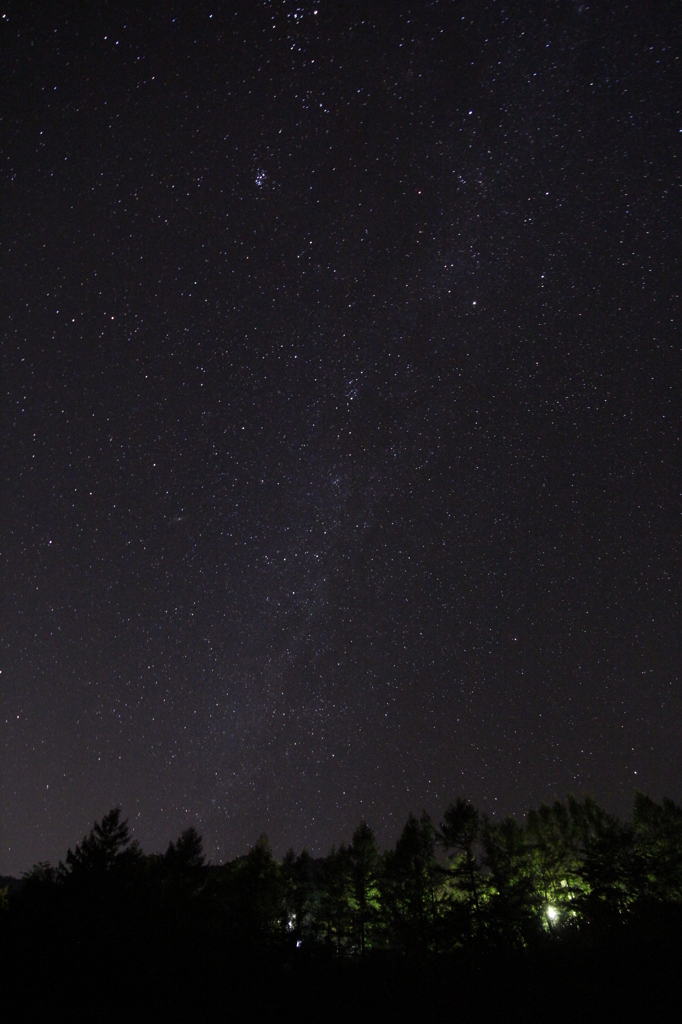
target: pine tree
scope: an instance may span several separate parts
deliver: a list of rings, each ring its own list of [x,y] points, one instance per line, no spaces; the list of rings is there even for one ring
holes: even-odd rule
[[[640,901],[652,903],[673,902],[682,903],[682,809],[669,799],[664,799],[659,806],[652,799],[638,792],[635,796],[632,818],[635,836],[636,877],[637,897]]]
[[[343,844],[338,848],[334,847],[322,863],[319,882],[320,896],[315,930],[322,936],[327,947],[339,954],[347,949],[351,941],[352,927],[353,892],[352,866],[349,847]]]
[[[357,944],[362,956],[371,943],[372,933],[380,912],[380,895],[377,875],[380,855],[373,830],[363,821],[354,832],[350,849],[350,858],[353,889],[353,929]]]
[[[454,803],[450,804],[445,812],[437,833],[438,842],[443,846],[450,860],[449,871],[449,880],[454,900],[454,916],[459,917],[457,913],[458,905],[463,903],[466,909],[467,929],[469,937],[479,933],[482,926],[482,903],[484,884],[476,854],[481,837],[481,823],[479,812],[469,801],[460,798]]]
[[[527,840],[526,830],[514,819],[510,817],[496,823],[485,817],[482,824],[483,867],[487,870],[487,897],[485,907],[485,916],[488,934],[513,945],[525,945],[538,934],[543,924],[543,899],[535,884],[533,868],[532,852]]]
[[[69,849],[66,855],[65,864],[60,862],[58,873],[62,881],[98,880],[107,875],[118,873],[139,863],[142,857],[139,844],[131,839],[127,820],[121,821],[121,808],[114,808],[104,816],[100,822],[96,822],[91,830],[73,850]]]
[[[425,951],[436,947],[438,940],[438,923],[442,911],[443,889],[443,874],[435,854],[436,833],[430,817],[425,811],[418,820],[411,812],[396,845],[396,849],[385,854],[382,878],[382,896],[396,938],[406,951]]]
[[[314,908],[315,887],[312,875],[312,862],[309,854],[305,849],[297,856],[292,848],[286,854],[282,862],[281,871],[285,907],[286,929],[297,945],[303,940]]]

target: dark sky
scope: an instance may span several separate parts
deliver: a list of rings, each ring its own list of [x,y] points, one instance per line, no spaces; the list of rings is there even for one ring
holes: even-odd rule
[[[680,95],[682,32],[677,5],[479,0],[403,3],[217,1],[157,4],[7,4],[0,22],[0,136],[3,423],[0,871],[18,873],[40,859],[56,859],[113,805],[120,804],[146,850],[160,849],[190,823],[199,827],[212,858],[236,856],[266,829],[279,855],[290,845],[318,854],[346,838],[363,815],[391,845],[410,809],[438,814],[460,794],[499,817],[572,792],[590,792],[614,812],[627,813],[634,789],[682,799],[682,693],[680,689]]]

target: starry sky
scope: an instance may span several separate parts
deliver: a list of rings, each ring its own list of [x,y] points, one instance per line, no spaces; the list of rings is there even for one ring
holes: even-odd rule
[[[682,28],[674,5],[554,0],[436,0],[385,4],[347,0],[203,0],[193,3],[53,5],[10,2],[0,16],[0,138],[3,424],[0,727],[0,872],[19,873],[40,859],[58,859],[110,806],[121,805],[145,850],[161,849],[187,825],[197,825],[213,860],[237,856],[265,829],[278,855],[291,845],[322,855],[366,817],[384,846],[393,843],[410,809],[438,814],[462,794],[496,817],[574,792],[589,792],[612,811],[627,814],[635,788],[682,800],[682,693],[680,687],[680,63]]]

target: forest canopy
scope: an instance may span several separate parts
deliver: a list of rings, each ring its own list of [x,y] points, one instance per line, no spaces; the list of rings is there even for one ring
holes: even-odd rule
[[[449,805],[438,823],[427,814],[410,814],[393,849],[380,851],[372,827],[361,821],[351,839],[317,860],[305,850],[276,859],[264,834],[248,853],[224,864],[207,864],[199,832],[189,827],[161,854],[144,854],[117,807],[105,815],[59,864],[37,863],[10,895],[4,889],[0,906],[3,933],[18,940],[43,929],[68,943],[84,936],[136,935],[136,941],[159,946],[204,942],[245,953],[324,951],[336,957],[362,957],[377,950],[422,955],[484,945],[521,949],[650,923],[676,911],[682,903],[682,809],[666,798],[660,804],[638,792],[629,821],[620,821],[589,798],[572,798],[530,811],[522,822],[510,817],[496,822],[462,798]]]

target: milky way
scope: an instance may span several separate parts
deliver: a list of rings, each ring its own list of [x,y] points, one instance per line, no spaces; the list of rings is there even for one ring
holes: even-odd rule
[[[264,829],[278,854],[291,845],[321,854],[365,817],[385,844],[392,843],[410,809],[434,813],[462,794],[496,817],[572,792],[590,792],[618,814],[627,811],[635,788],[681,800],[682,716],[679,669],[680,184],[679,21],[672,9],[572,3],[273,3],[105,5],[77,13],[10,2],[0,23],[2,91],[3,470],[1,872],[20,872],[39,859],[55,859],[111,806],[121,805],[144,849],[157,849],[193,823],[215,860],[244,851]]]

